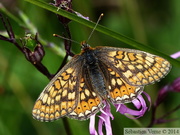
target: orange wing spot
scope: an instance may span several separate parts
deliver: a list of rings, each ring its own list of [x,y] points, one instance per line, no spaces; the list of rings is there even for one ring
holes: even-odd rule
[[[40,109],[41,109],[41,112],[45,112],[46,106],[44,105],[42,105]]]
[[[56,100],[52,99],[51,102],[51,104],[54,104],[54,101]]]
[[[112,51],[108,53],[109,55],[109,56],[113,57],[117,55],[116,51]],[[108,58],[111,60],[111,59],[114,60],[112,58]]]
[[[42,100],[43,103],[46,103],[48,98],[48,94],[47,93],[43,95]]]
[[[67,112],[64,110],[62,110],[61,113],[61,115],[65,115]]]
[[[49,114],[46,114],[45,117],[46,120],[50,119],[49,118]]]
[[[55,97],[55,99],[57,102],[60,101],[61,97],[60,95],[59,95]]]
[[[73,111],[71,107],[69,108],[67,108],[67,112],[72,112]]]
[[[75,101],[68,101],[68,108],[71,108],[75,103]]]
[[[132,62],[133,61],[137,58],[134,56],[134,53],[128,53],[129,58]]]
[[[154,66],[158,68],[162,68],[162,67],[159,63],[155,63],[155,65]]]
[[[63,77],[63,80],[68,80],[70,77],[70,75],[61,76]]]
[[[48,106],[46,106],[45,113],[48,114],[49,114],[50,110],[50,107]]]
[[[166,72],[167,68],[166,70],[164,68],[160,68],[161,72],[166,73],[167,71]]]
[[[82,108],[85,113],[86,110],[90,110],[88,103],[84,101],[82,101],[81,104]]]
[[[117,54],[116,58],[121,59],[124,57],[123,52],[124,51],[118,51]]]
[[[143,64],[144,64],[144,59],[140,60],[138,59],[137,58],[136,63]],[[147,63],[147,62],[146,61],[146,63]]]
[[[54,90],[52,94],[50,94],[53,99],[57,94],[58,91],[56,89],[55,92]]]
[[[159,70],[159,69],[155,67],[152,67],[152,68],[156,74]]]
[[[50,107],[50,111],[49,111],[52,115],[55,111],[54,105],[51,105]]]
[[[137,76],[140,81],[144,78],[145,78],[143,74],[140,72],[139,73],[138,71]]]
[[[117,96],[122,97],[121,91],[117,88],[115,88],[113,92],[114,98],[119,97]]]
[[[50,97],[49,96],[46,103],[49,105],[51,104],[51,102],[52,98]]]
[[[49,89],[49,95],[52,95],[54,91],[54,86],[50,86]]]
[[[151,77],[151,75],[147,70],[143,72],[145,73],[144,74],[146,78]]]
[[[124,55],[123,60],[125,61],[129,61],[129,56],[128,58],[127,52],[124,52]]]
[[[81,103],[79,103],[75,110],[76,113],[79,114],[83,112],[84,112],[80,104]]]
[[[54,120],[54,115],[52,113],[49,118],[52,120],[53,118]]]
[[[41,119],[42,118],[46,117],[45,116],[45,115],[42,111],[40,114]]]
[[[81,100],[85,100],[86,97],[84,93],[83,92],[80,94],[80,98]]]
[[[59,112],[56,112],[55,114],[55,118],[59,118],[60,116]]]
[[[43,101],[40,100],[36,101],[36,102],[34,106],[34,109],[37,109],[41,108],[42,102]]]
[[[81,78],[80,82],[82,82],[80,83],[84,82],[84,78]]]
[[[135,86],[131,86],[127,84],[127,87],[126,85],[129,95],[132,93],[136,93],[135,92],[136,87]]]
[[[92,106],[97,106],[97,105],[94,99],[89,99],[88,102],[90,108],[94,107]]]
[[[69,91],[68,96],[69,101],[70,100],[74,100],[76,97],[75,92],[70,93]]]
[[[111,71],[109,72],[113,71],[112,75],[113,74],[115,74],[115,72],[110,68],[108,68],[108,71]]]
[[[154,80],[154,78],[150,76],[148,79],[149,79],[149,82],[153,82]]]
[[[156,79],[154,80],[159,80],[160,79],[159,76],[156,75],[152,76]]]
[[[146,55],[145,60],[146,60],[150,62],[150,63],[154,63],[154,58],[147,56]]]
[[[116,77],[120,77],[120,75],[116,73],[115,75]]]
[[[111,97],[114,99],[115,99],[114,93],[112,92],[110,92]]]
[[[100,103],[100,99],[97,97],[95,100],[97,105],[98,104]]]
[[[67,106],[66,105],[67,102],[63,102],[61,103],[61,107],[62,111],[64,108],[65,110]]]
[[[130,78],[129,77],[130,82],[135,83],[133,84],[137,84],[138,80],[139,81],[137,77],[138,76],[134,76]]]
[[[79,91],[82,91],[83,90],[80,86],[79,89]]]
[[[61,88],[60,83],[58,78],[54,83],[54,84],[56,88],[56,89],[60,89]]]
[[[62,87],[66,87],[64,86],[67,85],[67,81],[65,81],[62,79],[61,78],[61,82],[60,82]]]
[[[158,76],[161,77],[163,77],[163,74],[160,72],[158,72]]]
[[[70,74],[73,73],[74,69],[73,68],[69,68],[65,71]]]
[[[143,54],[136,54],[136,58],[142,61],[143,63],[145,60],[142,55]]]
[[[149,82],[145,79],[143,79],[142,82],[144,84],[148,84]]]
[[[130,71],[131,69],[131,71],[134,70],[135,70],[135,66],[133,65],[127,65]]]
[[[67,96],[68,92],[69,91],[65,90],[62,92],[62,97],[63,97]]]
[[[164,64],[163,65],[165,64],[166,65],[170,66],[170,63],[167,61],[163,61]]]
[[[146,60],[145,62],[148,66],[152,66],[150,65],[154,64]]]
[[[130,63],[128,62],[123,61],[123,63],[120,61],[119,60],[117,64],[115,64],[115,67],[122,69],[120,70],[125,70],[125,66],[123,65],[128,65]]]
[[[66,76],[67,73],[65,72],[64,71],[61,75],[61,77]]]
[[[157,63],[162,64],[165,60],[163,58],[159,57],[155,57],[156,62],[159,62]]]
[[[125,95],[129,95],[129,94],[126,87],[125,86],[121,86],[120,90],[121,92],[121,96],[123,97]]]

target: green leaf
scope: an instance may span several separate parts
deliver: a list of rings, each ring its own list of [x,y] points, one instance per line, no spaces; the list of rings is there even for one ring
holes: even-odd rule
[[[174,65],[180,67],[180,61],[177,60],[172,58],[169,56],[157,50],[156,50],[149,46],[145,45],[142,44],[130,38],[119,33],[113,31],[101,25],[97,25],[96,30],[111,37],[116,39],[129,45],[144,51],[149,52],[156,55],[161,56],[169,61]],[[71,20],[72,20],[86,26],[90,28],[94,28],[95,24],[95,23],[88,20],[86,20],[77,16],[76,15],[66,11],[53,6],[40,0],[24,0],[38,6],[45,9],[60,15],[70,19]]]

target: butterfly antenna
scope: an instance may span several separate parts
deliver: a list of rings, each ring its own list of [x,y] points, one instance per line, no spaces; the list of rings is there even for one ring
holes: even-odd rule
[[[78,44],[80,43],[76,41],[65,37],[61,36],[57,34],[53,34],[54,37],[58,37],[64,39],[68,41],[74,42],[74,43]]]
[[[99,22],[103,16],[104,14],[102,12],[98,19],[94,27],[89,36],[87,40],[87,43],[89,41],[97,26]]]

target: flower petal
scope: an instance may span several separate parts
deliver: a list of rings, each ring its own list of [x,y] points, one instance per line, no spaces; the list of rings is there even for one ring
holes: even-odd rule
[[[112,115],[110,110],[110,106],[108,102],[103,103],[107,105],[102,109],[104,110],[101,110],[101,115],[98,117],[100,117],[98,125],[98,131],[99,135],[103,135],[102,128],[105,123],[106,133],[106,135],[112,135],[112,130],[111,125],[110,118],[114,119],[113,115]]]
[[[120,113],[125,115],[126,117],[130,118],[130,117],[124,114],[129,114],[134,116],[138,116],[135,118],[131,118],[132,119],[136,119],[142,116],[143,116],[146,111],[148,107],[147,108],[146,103],[144,99],[140,94],[137,99],[132,101],[132,102],[137,109],[140,109],[141,107],[141,110],[133,110],[129,108],[123,104],[114,104],[114,105]],[[149,100],[151,99],[147,96],[149,99]]]
[[[97,132],[95,128],[95,114],[91,116],[90,119],[89,127],[90,135],[97,135]]]
[[[171,55],[170,56],[175,59],[179,57],[180,57],[180,51],[178,52],[177,52]]]

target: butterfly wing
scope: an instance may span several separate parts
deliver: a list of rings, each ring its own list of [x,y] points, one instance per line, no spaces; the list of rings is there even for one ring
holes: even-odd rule
[[[160,81],[160,79],[167,75],[170,70],[171,66],[169,62],[166,60],[158,56],[145,52],[137,50],[131,49],[122,48],[108,47],[97,47],[96,50],[96,55],[100,61],[101,61],[107,65],[112,68],[112,70],[119,74],[122,79],[127,83],[130,85],[139,86],[143,86],[145,85],[154,83],[156,81]]]
[[[137,98],[137,96],[141,94],[144,88],[144,86],[136,86],[130,85],[126,82],[123,79],[120,75],[109,66],[105,64],[101,61],[98,62],[101,71],[104,75],[104,76],[106,87],[109,90],[108,93],[109,94],[108,97],[113,103],[117,104],[121,103],[122,104],[130,102],[136,98]]]
[[[82,76],[80,83],[79,92],[78,104],[76,108],[70,113],[67,116],[67,117],[79,120],[84,120],[89,119],[90,115],[91,117],[92,115],[97,113],[100,109],[101,107],[102,109],[104,105],[103,105],[101,97],[93,90],[90,81],[89,83],[89,78],[86,78],[86,74],[83,74],[83,78]]]
[[[80,56],[77,55],[71,59],[56,75],[44,89],[35,103],[32,113],[34,118],[41,121],[52,121],[60,118],[61,117],[65,116],[70,113],[74,110],[78,104],[79,92],[78,90],[80,86],[79,81],[80,83],[80,79],[79,74],[81,74],[81,65],[82,63],[80,59]]]

